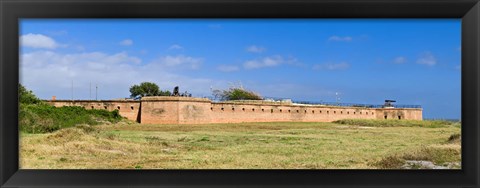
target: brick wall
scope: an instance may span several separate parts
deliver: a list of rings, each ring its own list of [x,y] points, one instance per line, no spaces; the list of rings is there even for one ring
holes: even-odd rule
[[[119,109],[121,115],[135,121],[145,124],[195,124],[218,123],[262,122],[329,122],[341,119],[386,119],[403,119],[422,120],[422,109],[379,108],[343,107],[338,107],[314,105],[302,105],[285,102],[250,101],[242,102],[229,101],[225,102],[212,102],[208,99],[198,98],[176,97],[144,97],[141,101],[129,100],[87,101],[47,101],[54,106],[82,106],[88,109],[103,109],[110,110]]]

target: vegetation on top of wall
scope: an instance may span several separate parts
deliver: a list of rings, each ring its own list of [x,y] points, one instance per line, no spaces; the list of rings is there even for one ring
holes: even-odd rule
[[[213,96],[214,94],[215,98],[223,101],[226,100],[262,100],[263,98],[258,94],[252,91],[247,90],[245,89],[241,86],[237,87],[238,86],[233,86],[226,90],[214,90],[213,92]]]
[[[33,92],[20,85],[19,88],[19,130],[26,133],[46,133],[55,131],[63,128],[70,127],[81,124],[95,125],[107,122],[114,123],[119,121],[123,118],[119,114],[118,110],[111,111],[101,110],[87,110],[82,107],[74,106],[55,107],[43,102],[34,95]]]
[[[343,120],[338,120],[333,122],[333,123],[350,125],[362,126],[375,127],[424,127],[435,128],[449,126],[460,126],[459,122],[446,121],[440,120],[396,120],[392,119],[388,120],[380,119],[341,119]]]
[[[138,85],[134,85],[130,87],[130,90],[129,90],[131,94],[130,97],[132,98],[148,96],[171,96],[171,92],[167,90],[164,91],[160,90],[159,86],[157,84],[150,82],[143,82]]]

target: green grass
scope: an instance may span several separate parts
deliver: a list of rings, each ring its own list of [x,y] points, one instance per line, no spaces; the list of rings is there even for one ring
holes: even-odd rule
[[[460,126],[451,124],[431,126],[363,126],[332,123],[252,123],[189,125],[154,125],[120,123],[98,126],[89,126],[69,128],[46,134],[21,134],[20,163],[22,169],[171,169],[365,169],[396,168],[407,159],[427,159],[439,164],[447,162],[458,162],[460,158],[460,142],[452,143],[448,140],[452,135],[460,133]],[[425,125],[434,124],[425,120]],[[390,161],[396,165],[388,164]]]
[[[20,104],[19,111],[19,125],[20,131],[27,133],[46,133],[55,131],[64,128],[66,128],[81,124],[95,125],[100,124],[103,122],[108,122],[115,123],[122,119],[117,110],[111,112],[104,110],[87,110],[82,107],[74,106],[55,107],[47,104],[39,103],[41,104]]]
[[[456,122],[439,120],[424,121],[420,120],[379,120],[359,119],[342,119],[344,120],[339,120],[332,122],[334,123],[350,125],[362,126],[377,127],[418,127],[435,128],[451,126],[460,126],[460,122]]]

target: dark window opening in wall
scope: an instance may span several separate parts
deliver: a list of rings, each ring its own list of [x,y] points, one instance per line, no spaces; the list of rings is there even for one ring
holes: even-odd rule
[[[360,112],[360,116],[362,113],[363,112]]]
[[[242,111],[245,111],[245,108],[242,108]]]
[[[131,110],[134,110],[134,108],[135,107],[131,106]]]
[[[278,110],[281,112],[282,112],[282,109]]]
[[[224,108],[222,106],[221,110],[224,111]]]
[[[329,111],[327,111],[327,114],[329,114]]]
[[[273,111],[275,110],[271,109],[271,113],[275,112]]]
[[[398,116],[399,121],[401,118],[401,116]]]
[[[368,112],[366,112],[366,115],[368,115]]]
[[[291,111],[292,110],[288,110],[289,114]]]
[[[314,112],[314,110],[312,110],[312,115]]]
[[[297,111],[298,114],[299,112],[299,110],[295,110]]]
[[[319,112],[322,113],[321,109]]]
[[[352,113],[355,115],[356,113],[357,112]]]
[[[213,107],[209,108],[213,111]]]
[[[334,111],[334,114],[336,114],[336,111]]]
[[[373,111],[372,114],[373,115],[374,115]]]
[[[387,119],[387,116],[384,116],[384,119]]]
[[[348,110],[347,113],[348,114],[349,114]]]
[[[253,109],[252,107],[252,111],[255,111],[254,107]]]
[[[120,110],[120,106],[117,106],[117,109]]]
[[[107,109],[107,106],[104,106],[104,109]]]
[[[232,111],[236,110],[234,109],[236,108],[232,108]]]
[[[264,109],[262,109],[262,112],[264,112]]]
[[[94,106],[91,106],[91,109],[94,109]]]
[[[343,114],[343,111],[340,111],[341,114]]]
[[[306,113],[307,113],[307,110],[303,111]]]

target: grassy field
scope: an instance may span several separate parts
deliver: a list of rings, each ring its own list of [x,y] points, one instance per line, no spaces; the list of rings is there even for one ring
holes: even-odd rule
[[[366,169],[401,168],[407,160],[422,160],[445,166],[453,162],[460,162],[460,124],[447,122],[414,121],[409,123],[399,124],[394,121],[350,120],[336,123],[253,123],[190,125],[144,125],[123,121],[119,123],[91,126],[85,125],[62,129],[52,133],[40,134],[20,133],[20,165],[22,169]]]

